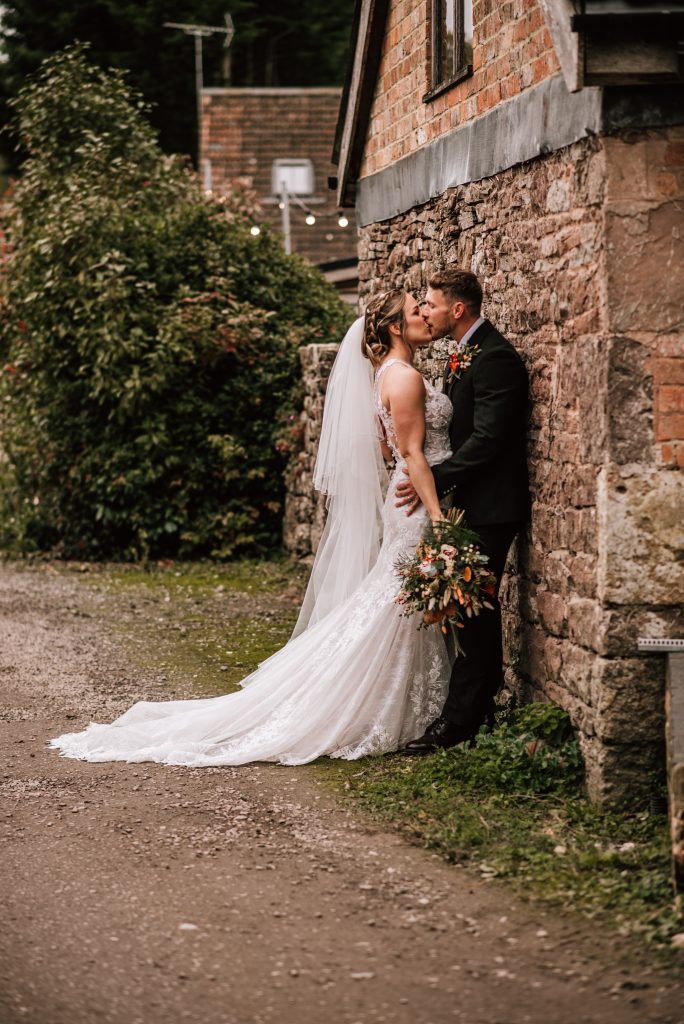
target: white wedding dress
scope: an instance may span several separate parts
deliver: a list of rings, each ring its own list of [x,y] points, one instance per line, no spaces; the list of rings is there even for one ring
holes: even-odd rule
[[[420,629],[417,617],[404,617],[395,601],[399,588],[394,562],[415,549],[427,524],[423,506],[410,517],[395,507],[395,487],[405,465],[397,449],[390,415],[379,400],[379,383],[387,368],[399,360],[389,359],[377,371],[373,393],[375,410],[383,423],[396,461],[382,510],[382,543],[374,565],[353,593],[307,627],[242,681],[242,691],[208,699],[138,703],[111,724],[92,724],[82,732],[61,735],[50,743],[66,756],[91,761],[156,762],[194,767],[268,761],[291,765],[309,762],[323,755],[351,759],[394,751],[422,733],[441,711],[446,695],[451,665],[444,638],[438,628]],[[426,425],[425,456],[432,465],[450,456],[448,430],[452,409],[449,398],[426,382]]]

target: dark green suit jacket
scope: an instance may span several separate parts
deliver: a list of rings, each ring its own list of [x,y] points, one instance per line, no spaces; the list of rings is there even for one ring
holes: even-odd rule
[[[480,351],[459,378],[447,386],[448,364],[444,376],[444,390],[449,396],[454,407],[450,428],[452,458],[432,468],[440,498],[450,494],[454,505],[465,510],[467,523],[471,525],[522,523],[527,519],[529,511],[529,491],[526,454],[526,438],[528,415],[528,378],[526,369],[516,350],[486,319],[467,342],[479,346]]]

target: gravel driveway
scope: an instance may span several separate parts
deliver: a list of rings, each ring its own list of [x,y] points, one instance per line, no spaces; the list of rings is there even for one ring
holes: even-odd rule
[[[333,798],[312,769],[262,765],[194,770],[153,765],[89,764],[63,759],[45,746],[50,736],[117,715],[135,699],[160,699],[170,691],[165,675],[136,661],[121,626],[125,598],[48,567],[26,570],[6,565],[0,569],[1,855],[0,1022],[43,1024],[174,1024],[183,1020],[205,1024],[443,1024],[544,1024],[682,1022],[683,990],[674,966],[663,966],[631,943],[595,933],[588,924],[519,902],[500,882],[485,882],[464,868],[445,865],[436,855],[408,846],[399,836],[358,817]],[[135,610],[138,639],[149,626],[150,645],[158,642],[161,614],[153,599]],[[192,679],[177,684],[175,696],[193,696]]]

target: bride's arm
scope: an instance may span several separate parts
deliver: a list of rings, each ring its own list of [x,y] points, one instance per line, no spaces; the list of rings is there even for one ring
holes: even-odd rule
[[[433,475],[424,454],[425,429],[425,388],[422,376],[416,370],[403,370],[399,373],[395,373],[387,385],[387,392],[397,443],[402,456],[406,460],[408,473],[416,491],[432,520],[437,521],[442,516]]]

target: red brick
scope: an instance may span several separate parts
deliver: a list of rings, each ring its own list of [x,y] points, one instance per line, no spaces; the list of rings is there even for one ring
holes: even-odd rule
[[[684,443],[675,441],[660,445],[660,463],[665,466],[675,468],[684,468]]]
[[[537,84],[545,79],[548,75],[548,69],[546,59],[544,56],[533,61],[532,66],[533,80],[535,84]]]
[[[648,367],[653,378],[655,384],[676,385],[674,384],[684,385],[684,358],[663,358],[659,357],[651,360]]]
[[[659,414],[684,413],[684,385],[668,384],[658,388],[656,394],[656,407]]]
[[[335,196],[327,187],[327,176],[334,173],[330,158],[340,98],[333,93],[266,94],[245,90],[242,96],[238,91],[203,96],[203,139],[206,156],[211,159],[214,190],[220,193],[233,182],[248,183],[260,199],[271,195],[271,163],[278,157],[300,155],[314,160],[315,194],[323,202],[315,207],[319,223],[313,229],[304,224],[303,217],[293,211],[292,223],[293,249],[315,262],[352,256],[355,250],[355,233],[352,227],[343,230],[337,228]],[[276,205],[263,205],[262,217],[280,229],[280,214]],[[325,234],[333,234],[332,241],[325,239]],[[262,130],[265,123],[269,124],[269,132]],[[353,211],[348,217],[353,224]]]
[[[655,426],[656,440],[661,441],[684,440],[684,413],[671,413],[665,414],[657,413],[655,419]]]
[[[474,7],[474,74],[425,106],[421,98],[430,87],[429,63],[430,59],[430,0],[390,0],[387,34],[384,41],[380,72],[381,82],[374,100],[371,117],[379,125],[385,112],[392,110],[392,120],[424,108],[425,115],[420,124],[427,138],[434,139],[497,105],[501,100],[511,97],[557,70],[558,64],[538,0],[476,0]],[[415,118],[400,127],[404,137],[390,138],[386,125],[377,132],[373,148],[367,147],[361,176],[370,173],[369,161],[373,157],[373,170],[383,169],[398,158],[397,152],[408,153],[423,145],[423,133],[417,133]],[[399,112],[392,109],[400,100],[404,101]],[[527,64],[524,83],[520,71]]]
[[[488,109],[488,105],[486,92],[482,91],[476,96],[478,115],[484,112]]]

